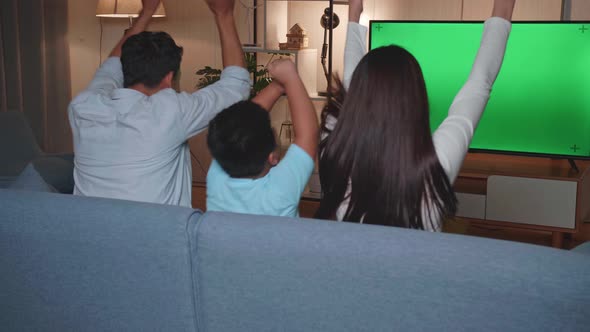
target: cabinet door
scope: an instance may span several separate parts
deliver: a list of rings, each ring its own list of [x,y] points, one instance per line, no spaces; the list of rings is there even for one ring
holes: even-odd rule
[[[555,227],[574,229],[575,225],[577,183],[572,181],[564,181],[502,176],[489,176],[487,185],[486,220],[492,220]]]
[[[485,219],[486,196],[477,194],[463,193],[457,192],[456,195],[459,203],[458,210],[455,216],[462,217],[478,219]]]

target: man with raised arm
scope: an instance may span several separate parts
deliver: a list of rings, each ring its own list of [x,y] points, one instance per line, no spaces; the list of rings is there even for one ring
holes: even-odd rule
[[[224,69],[217,83],[193,93],[178,93],[172,89],[172,83],[179,70],[183,50],[166,32],[149,32],[145,31],[161,0],[142,0],[143,8],[138,18],[112,51],[109,58],[101,65],[88,87],[71,102],[68,112],[74,140],[75,160],[74,178],[75,182],[74,194],[84,196],[95,196],[191,207],[191,188],[192,176],[189,147],[187,140],[206,128],[209,122],[217,113],[231,105],[248,97],[250,89],[249,75],[245,67],[243,51],[237,33],[233,16],[234,0],[205,0],[214,16],[221,42]]]

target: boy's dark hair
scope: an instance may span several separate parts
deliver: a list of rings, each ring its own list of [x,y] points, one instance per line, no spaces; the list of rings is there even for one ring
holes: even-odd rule
[[[162,32],[153,32],[145,31],[128,38],[123,45],[121,59],[125,88],[132,86],[139,83],[143,84],[149,88],[155,88],[170,71],[174,72],[175,77],[179,70],[183,49],[176,44],[169,34]]]
[[[276,147],[276,140],[272,129],[269,115],[267,111],[257,104],[251,101],[241,101],[219,113],[209,124],[207,143],[212,155],[217,161],[227,174],[235,178],[253,177],[259,175],[264,169],[268,156]]]

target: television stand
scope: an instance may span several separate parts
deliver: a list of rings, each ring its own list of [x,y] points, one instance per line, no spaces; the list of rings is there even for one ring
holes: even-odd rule
[[[523,229],[547,232],[552,233],[552,246],[560,248],[563,244],[564,234],[571,234],[578,238],[583,237],[586,241],[590,236],[590,164],[580,163],[580,168],[566,164],[563,159],[555,160],[543,158],[496,155],[478,153],[468,155],[455,184],[459,207],[457,215],[473,225]]]

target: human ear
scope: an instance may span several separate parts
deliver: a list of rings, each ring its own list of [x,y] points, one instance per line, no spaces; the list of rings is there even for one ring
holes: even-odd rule
[[[161,87],[164,88],[172,88],[173,81],[174,77],[174,73],[171,71],[164,77],[161,83]]]
[[[267,160],[271,167],[273,167],[277,165],[279,161],[279,157],[277,152],[274,151],[270,153]]]

